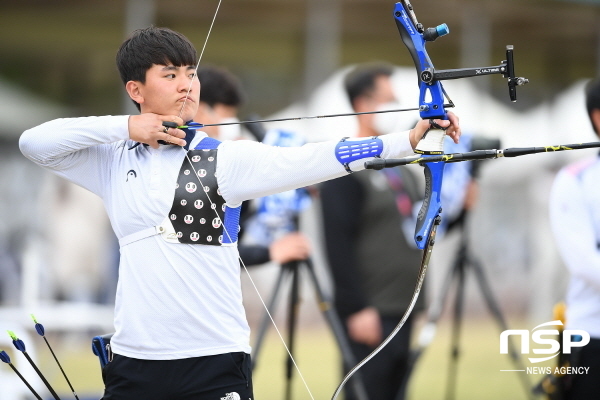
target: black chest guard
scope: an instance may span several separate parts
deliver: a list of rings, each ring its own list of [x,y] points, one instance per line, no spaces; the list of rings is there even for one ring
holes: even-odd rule
[[[188,151],[188,155],[183,161],[179,174],[173,203],[168,217],[174,229],[178,243],[213,245],[219,246],[233,244],[237,241],[240,207],[234,208],[227,207],[223,198],[220,193],[216,176],[216,168],[218,151],[216,147],[220,142],[210,138],[204,138],[194,150]]]

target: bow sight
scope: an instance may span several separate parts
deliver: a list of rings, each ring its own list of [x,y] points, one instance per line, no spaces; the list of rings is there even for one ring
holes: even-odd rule
[[[513,45],[506,46],[506,60],[502,61],[500,65],[487,67],[452,69],[436,71],[425,49],[425,44],[449,33],[449,28],[445,23],[433,28],[425,28],[417,19],[412,6],[409,0],[403,0],[395,5],[394,15],[396,23],[402,39],[410,53],[418,73],[421,92],[419,106],[420,113],[422,118],[440,118],[445,119],[445,107],[454,107],[439,81],[494,74],[501,74],[508,79],[508,85],[510,98],[513,102],[517,100],[516,87],[528,83],[528,79],[514,76]],[[444,97],[448,99],[449,104],[444,104]]]

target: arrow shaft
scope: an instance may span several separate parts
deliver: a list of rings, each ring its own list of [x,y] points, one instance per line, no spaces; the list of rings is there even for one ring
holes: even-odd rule
[[[48,389],[52,395],[55,399],[56,400],[61,400],[60,398],[39,369],[33,361],[27,352],[23,352],[23,353],[26,358]]]
[[[45,336],[43,336],[43,338],[52,355],[56,362],[64,377],[68,384],[76,399],[79,400],[79,398],[76,393],[71,383],[62,367],[53,350]]]
[[[336,117],[353,116],[371,114],[378,114],[396,112],[419,111],[418,106],[413,108],[409,108],[386,110],[369,111],[332,114],[310,116],[298,117],[290,117],[270,119],[265,119],[241,121],[226,122],[222,123],[208,124],[202,124],[196,129],[200,129],[203,127],[232,125],[260,123],[279,122],[292,121],[307,120],[329,118]],[[195,128],[192,126],[184,126],[178,128]]]
[[[16,368],[12,363],[7,364],[12,368],[12,369],[18,376],[28,388],[36,398],[36,399],[41,400],[43,400],[40,396],[33,388],[28,382]]]

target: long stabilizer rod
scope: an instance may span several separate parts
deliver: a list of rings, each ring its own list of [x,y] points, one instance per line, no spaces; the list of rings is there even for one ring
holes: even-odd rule
[[[462,153],[454,153],[425,157],[418,155],[397,159],[375,159],[365,163],[365,168],[378,170],[402,165],[417,164],[421,164],[433,162],[454,162],[489,159],[504,157],[515,157],[524,155],[548,152],[554,152],[571,150],[575,150],[600,147],[600,142],[589,142],[587,143],[572,144],[552,146],[516,148],[479,150]]]

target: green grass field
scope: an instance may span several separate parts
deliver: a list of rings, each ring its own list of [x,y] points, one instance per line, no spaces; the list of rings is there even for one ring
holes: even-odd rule
[[[462,349],[456,373],[456,399],[516,400],[528,398],[516,372],[501,372],[502,369],[515,369],[509,356],[499,354],[499,331],[494,321],[488,318],[464,320],[461,341]],[[298,331],[296,340],[295,358],[315,400],[326,400],[330,398],[341,378],[339,374],[339,354],[333,338],[324,325]],[[409,400],[422,400],[445,399],[450,349],[450,324],[446,319],[440,323],[436,337],[419,362],[410,382]],[[65,348],[62,341],[56,340],[55,350],[80,398],[100,398],[102,386],[98,362],[92,353],[87,341],[68,341],[70,348]],[[255,397],[259,400],[280,400],[285,398],[285,380],[286,352],[274,330],[270,329],[258,358],[257,368],[254,373]],[[67,385],[45,349],[39,346],[40,364],[44,372],[48,371],[48,376],[59,394],[64,394],[64,398],[73,398]],[[298,374],[294,370],[292,394],[293,399],[311,399]],[[528,375],[533,385],[540,380],[542,375]]]
[[[461,352],[456,373],[456,399],[516,400],[528,398],[517,372],[501,372],[502,369],[515,369],[509,356],[499,354],[499,330],[492,320],[464,320],[464,327],[461,337]],[[298,338],[297,361],[315,400],[330,399],[341,378],[338,372],[339,356],[333,337],[326,331],[306,331]],[[446,320],[440,324],[438,334],[419,362],[410,382],[408,400],[445,399],[450,359],[450,325]],[[255,374],[255,395],[258,400],[279,400],[285,397],[285,350],[273,332],[259,360],[259,364]],[[297,375],[294,375],[293,399],[310,399],[308,392]],[[529,379],[535,384],[542,378],[538,375],[529,375]]]

